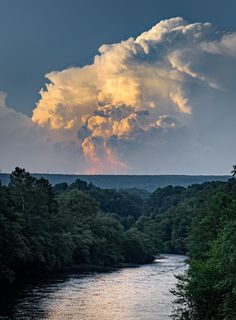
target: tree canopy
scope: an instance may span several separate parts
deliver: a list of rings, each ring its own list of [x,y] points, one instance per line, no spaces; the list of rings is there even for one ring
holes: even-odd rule
[[[161,252],[188,254],[190,259],[188,273],[180,278],[175,293],[178,300],[174,319],[183,320],[232,320],[236,319],[236,216],[236,179],[232,178],[225,182],[207,182],[186,187],[176,187],[170,186],[158,189],[150,194],[135,189],[130,192],[128,190],[102,189],[78,179],[71,184],[61,183],[52,187],[46,179],[33,176],[24,169],[17,168],[11,173],[9,186],[0,185],[0,288],[9,287],[20,278],[36,276],[83,265],[106,267],[128,263],[149,263]]]

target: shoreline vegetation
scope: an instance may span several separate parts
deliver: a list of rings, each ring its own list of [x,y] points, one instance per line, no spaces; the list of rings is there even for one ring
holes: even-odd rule
[[[72,270],[76,272],[107,270],[114,268],[133,267],[152,262],[161,252],[188,255],[189,268],[186,274],[178,277],[177,289],[173,293],[176,297],[176,311],[172,319],[181,320],[236,320],[236,232],[236,181],[233,177],[226,182],[218,181],[195,184],[188,187],[172,186],[157,188],[154,192],[144,196],[143,190],[130,190],[102,189],[92,184],[78,179],[71,184],[59,183],[52,187],[46,179],[35,177],[23,169],[17,167],[11,175],[9,185],[0,185],[0,291],[10,290],[24,279],[39,279],[43,277]]]
[[[56,277],[67,277],[72,274],[83,275],[81,274],[95,273],[114,272],[122,269],[133,268],[140,268],[141,266],[153,264],[160,260],[166,259],[165,254],[160,254],[153,258],[153,260],[142,263],[133,263],[121,262],[113,265],[105,266],[98,265],[94,264],[84,264],[86,263],[75,265],[71,265],[70,267],[66,267],[60,270],[54,270],[50,272],[45,272],[40,274],[34,273],[28,273],[18,278],[9,286],[9,284],[1,287],[1,292],[4,291],[4,293],[11,296],[11,295],[20,291],[29,285],[35,284],[37,285],[43,281],[53,279]]]
[[[28,273],[24,275],[21,275],[21,277],[16,279],[10,285],[5,283],[1,287],[1,292],[11,295],[13,293],[20,291],[28,285],[41,283],[41,281],[53,279],[56,277],[66,277],[72,274],[76,274],[80,275],[84,274],[97,272],[101,273],[106,272],[111,272],[126,268],[138,268],[143,265],[151,263],[155,263],[154,262],[149,262],[141,264],[129,263],[121,263],[114,265],[106,266],[87,264],[73,265],[59,270],[55,270],[41,273],[40,274],[36,273]]]

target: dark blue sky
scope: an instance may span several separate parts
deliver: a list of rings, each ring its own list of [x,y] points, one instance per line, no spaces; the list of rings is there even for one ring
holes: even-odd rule
[[[235,17],[236,7],[236,0],[207,0],[203,1],[181,0],[100,0],[20,0],[0,0],[0,37],[1,41],[0,62],[0,89],[8,93],[7,103],[16,109],[30,115],[39,97],[38,92],[45,82],[44,74],[54,70],[59,70],[72,65],[83,65],[89,63],[93,58],[100,44],[118,42],[131,36],[135,36],[148,29],[162,19],[178,16],[182,16],[190,22],[203,21],[213,22],[221,30],[236,30],[236,21]]]

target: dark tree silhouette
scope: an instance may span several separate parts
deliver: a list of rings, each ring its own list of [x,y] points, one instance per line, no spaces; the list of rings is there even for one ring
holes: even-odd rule
[[[234,178],[236,175],[236,165],[233,165],[233,171],[232,169],[231,173]]]

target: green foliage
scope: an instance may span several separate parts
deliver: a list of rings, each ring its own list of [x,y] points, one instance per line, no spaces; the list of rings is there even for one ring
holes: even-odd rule
[[[176,206],[179,202],[181,198],[181,194],[184,192],[185,188],[179,186],[175,187],[171,186],[168,186],[163,188],[159,188],[154,192],[152,193],[148,200],[146,208],[147,212],[156,213],[160,213],[164,212],[168,209],[173,206]]]
[[[133,263],[145,263],[153,261],[154,256],[153,256],[156,252],[155,248],[152,241],[148,235],[139,231],[139,230],[135,229],[131,229],[127,231],[126,231],[124,235],[123,250],[125,261]]]
[[[96,217],[93,222],[92,227],[93,235],[93,240],[91,248],[91,261],[93,264],[97,264],[101,265],[106,266],[112,265],[121,261],[123,261],[122,251],[123,235],[123,229],[119,222],[110,215],[100,213]]]
[[[152,261],[159,252],[188,253],[190,257],[188,274],[178,277],[177,289],[174,293],[177,298],[178,307],[173,318],[177,320],[236,320],[236,181],[233,177],[227,182],[210,182],[185,188],[168,186],[164,188],[158,188],[152,195],[135,189],[129,190],[102,189],[78,179],[70,185],[62,182],[53,188],[46,179],[34,177],[23,169],[16,168],[10,178],[8,187],[0,185],[0,285],[8,286],[16,279],[34,274],[40,275],[44,272],[50,272],[82,264],[88,265],[109,266],[123,262],[134,263],[146,263]]]
[[[230,180],[222,190],[210,198],[204,205],[198,215],[194,218],[190,233],[188,246],[190,257],[189,269],[184,279],[179,279],[178,288],[176,293],[178,306],[174,319],[187,320],[191,319],[202,320],[232,320],[236,319],[236,251],[236,193],[235,191],[236,181]]]
[[[103,190],[78,179],[70,186],[63,182],[53,188],[46,179],[34,177],[23,169],[17,167],[11,175],[8,187],[0,186],[0,284],[9,285],[16,279],[49,272],[80,264],[87,264],[101,266],[108,266],[127,261],[132,262],[136,261],[145,262],[153,258],[152,253],[157,250],[149,236],[136,230],[136,242],[132,244],[132,249],[137,254],[129,256],[124,252],[125,244],[128,239],[127,231],[133,226],[137,218],[141,214],[143,207],[143,200],[139,196],[122,191],[110,190]]]
[[[144,200],[138,196],[124,191],[118,191],[114,189],[98,189],[90,191],[90,195],[97,200],[102,211],[108,213],[116,213],[124,217],[131,216],[136,218],[142,214],[142,208]]]
[[[136,218],[142,214],[143,210],[144,200],[143,195],[147,196],[149,193],[142,190],[140,192],[135,189],[127,190],[106,189],[102,189],[95,186],[91,183],[88,183],[79,179],[78,179],[69,186],[63,184],[55,185],[54,188],[57,194],[61,194],[64,187],[64,193],[67,189],[70,190],[76,189],[82,191],[87,194],[89,194],[92,198],[96,200],[99,207],[103,212],[108,213],[115,213],[121,216],[125,217],[132,216]]]
[[[67,191],[68,187],[68,184],[65,182],[61,183],[59,183],[54,186],[54,188],[53,188],[56,195],[59,195]]]
[[[0,277],[3,283],[11,282],[15,279],[15,274],[13,268],[14,264],[20,260],[24,260],[28,253],[28,249],[26,245],[26,238],[22,235],[21,226],[21,215],[14,212],[11,199],[9,194],[9,190],[4,187],[0,187],[0,231]]]

